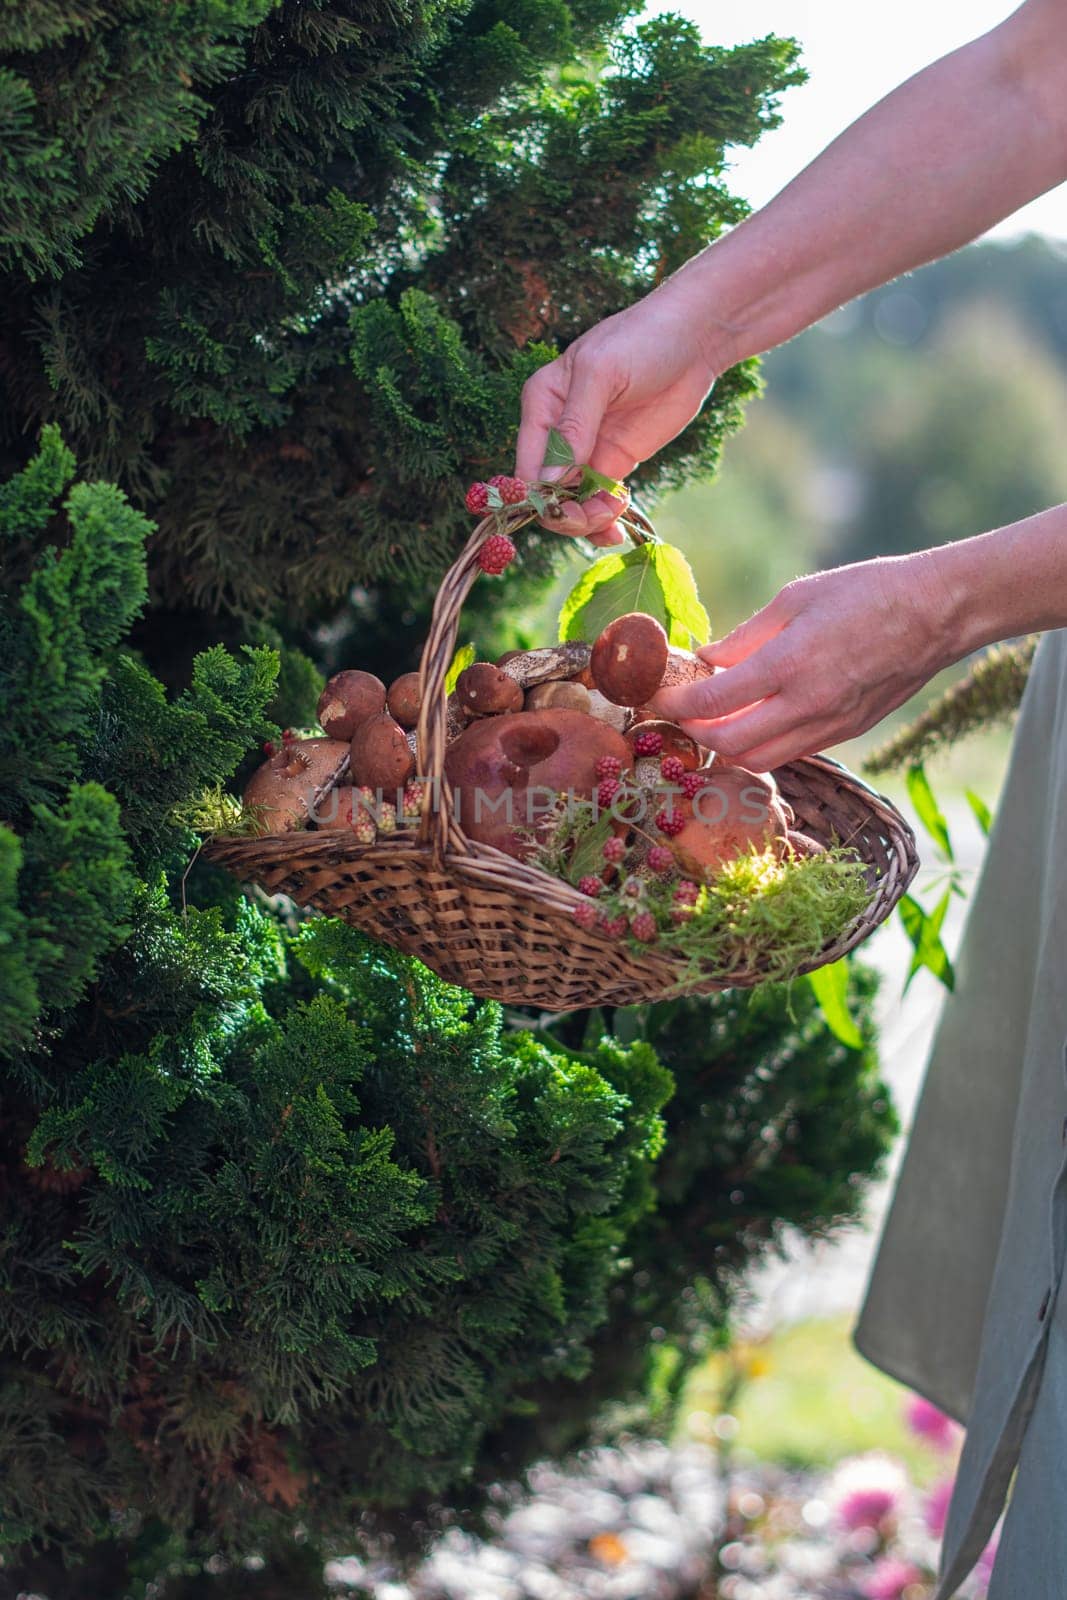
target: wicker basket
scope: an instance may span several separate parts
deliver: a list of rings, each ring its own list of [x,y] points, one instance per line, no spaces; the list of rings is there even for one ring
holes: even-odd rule
[[[417,740],[426,793],[419,825],[364,846],[337,831],[299,832],[256,838],[215,836],[205,847],[204,855],[271,893],[283,893],[299,904],[342,918],[376,939],[418,957],[442,977],[480,996],[551,1010],[640,1003],[673,995],[752,986],[764,979],[761,970],[709,971],[694,980],[688,959],[659,949],[640,949],[582,930],[572,914],[583,897],[567,883],[496,849],[468,841],[454,818],[450,788],[442,773],[446,745],[445,678],[456,647],[460,609],[478,574],[477,552],[496,527],[491,516],[480,523],[440,587],[420,667],[422,698]],[[795,812],[799,829],[823,844],[845,843],[855,850],[867,866],[871,897],[864,911],[804,971],[832,962],[862,942],[891,913],[919,865],[912,831],[893,805],[829,758],[814,755],[778,769],[774,776]],[[632,510],[627,521],[638,539],[650,532],[645,520]],[[530,521],[530,513],[517,510],[508,528]]]

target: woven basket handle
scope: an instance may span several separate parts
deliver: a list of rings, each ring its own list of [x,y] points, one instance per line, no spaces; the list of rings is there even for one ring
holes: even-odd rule
[[[447,850],[469,853],[471,846],[454,818],[452,793],[443,771],[447,740],[445,680],[456,650],[462,606],[481,571],[477,554],[490,536],[501,530],[500,512],[482,518],[442,581],[435,600],[429,630],[420,663],[420,713],[416,732],[421,774],[427,781],[418,833],[418,843],[430,846],[435,860],[440,862]],[[635,544],[645,543],[656,538],[649,520],[631,503],[618,519]],[[538,513],[518,506],[507,514],[503,525],[509,535],[536,519]]]

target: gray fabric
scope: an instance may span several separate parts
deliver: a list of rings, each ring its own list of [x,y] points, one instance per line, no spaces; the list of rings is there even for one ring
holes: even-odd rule
[[[865,1357],[925,1395],[967,1425],[968,1432],[946,1530],[937,1600],[947,1600],[970,1570],[999,1515],[1024,1438],[1028,1457],[1056,1431],[1044,1409],[1066,1381],[1061,1374],[1042,1382],[1063,1261],[1067,1194],[1064,1136],[1067,1098],[1063,1048],[1067,1037],[1067,630],[1044,639],[1027,688],[985,868],[974,898],[957,966],[957,991],[946,1003],[900,1177],[854,1339]],[[1053,1493],[1066,1453],[1062,1447],[1025,1481]],[[1030,1568],[1013,1590],[998,1569],[999,1592],[1039,1600],[1066,1590],[1034,1588]],[[1027,1432],[1035,1406],[1043,1419],[1041,1434]],[[1023,1542],[1013,1538],[997,1567]],[[1061,1410],[1060,1441],[1067,1425]]]

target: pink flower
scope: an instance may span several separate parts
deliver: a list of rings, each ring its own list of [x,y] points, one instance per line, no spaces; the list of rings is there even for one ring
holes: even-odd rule
[[[853,1531],[863,1528],[880,1530],[887,1519],[896,1512],[908,1487],[907,1476],[899,1462],[878,1453],[851,1458],[840,1464],[831,1480],[828,1497],[840,1526]]]
[[[896,1495],[888,1488],[869,1487],[856,1489],[843,1496],[837,1507],[838,1519],[845,1528],[852,1530],[863,1528],[877,1528],[895,1509],[897,1502]]]
[[[910,1586],[922,1582],[923,1574],[916,1566],[895,1557],[884,1557],[876,1563],[869,1574],[862,1582],[862,1592],[867,1600],[898,1600]]]
[[[905,1404],[905,1419],[908,1427],[913,1434],[940,1450],[950,1450],[955,1443],[958,1433],[957,1424],[941,1410],[920,1395],[912,1394]]]
[[[948,1511],[955,1485],[954,1479],[950,1478],[942,1481],[931,1489],[924,1505],[924,1518],[928,1530],[933,1537],[941,1538],[944,1533]]]

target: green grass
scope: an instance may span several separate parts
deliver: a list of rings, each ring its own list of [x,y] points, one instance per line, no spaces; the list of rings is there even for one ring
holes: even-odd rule
[[[765,1342],[734,1347],[733,1351],[712,1356],[690,1379],[679,1421],[679,1437],[715,1439],[713,1420],[726,1410],[739,1425],[731,1446],[741,1457],[799,1468],[826,1468],[849,1456],[878,1448],[902,1460],[917,1483],[926,1486],[944,1473],[943,1459],[909,1433],[902,1416],[908,1390],[869,1365],[854,1349],[849,1339],[849,1318],[801,1322],[782,1329]],[[739,1370],[747,1374],[731,1398],[729,1389]]]

